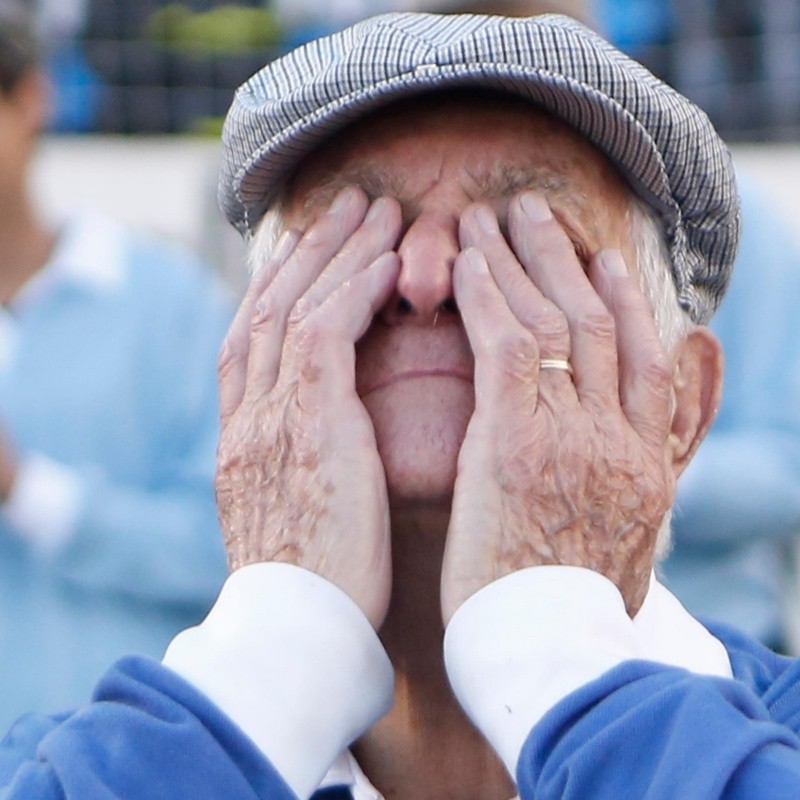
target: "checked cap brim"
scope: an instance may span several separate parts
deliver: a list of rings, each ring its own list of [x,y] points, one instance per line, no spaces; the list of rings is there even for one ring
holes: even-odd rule
[[[372,18],[339,33],[312,42],[267,65],[238,89],[223,130],[223,158],[219,188],[220,205],[233,225],[245,235],[252,233],[284,180],[307,154],[337,131],[375,109],[409,95],[445,88],[482,87],[518,94],[559,117],[588,138],[617,165],[636,193],[662,217],[671,253],[674,279],[680,302],[697,322],[706,322],[720,300],[729,279],[738,239],[739,206],[730,154],[703,111],[587,28],[568,17],[549,15],[527,18],[396,13]]]

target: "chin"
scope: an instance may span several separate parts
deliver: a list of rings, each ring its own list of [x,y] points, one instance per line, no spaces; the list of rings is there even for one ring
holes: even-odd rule
[[[474,406],[473,386],[460,378],[442,379],[422,379],[395,384],[364,398],[364,404],[372,419],[379,450],[385,471],[390,502],[394,508],[450,506],[456,476],[458,456]]]

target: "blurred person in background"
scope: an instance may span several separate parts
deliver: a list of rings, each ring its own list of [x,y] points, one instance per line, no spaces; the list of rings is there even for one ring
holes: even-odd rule
[[[130,651],[158,656],[176,631],[199,619],[217,592],[226,572],[211,483],[218,427],[214,366],[231,314],[230,299],[205,267],[185,253],[142,238],[100,215],[75,217],[52,231],[38,217],[27,192],[26,180],[38,137],[48,117],[49,99],[26,9],[3,0],[0,10],[0,687],[0,727],[26,710],[68,706],[87,701],[92,684],[111,659]]]
[[[30,4],[35,11],[35,22],[37,39],[43,46],[42,61],[49,80],[54,89],[48,123],[48,130],[62,132],[85,132],[95,129],[98,108],[103,99],[104,89],[101,79],[92,68],[87,59],[82,38],[86,24],[90,0],[33,0]]]
[[[784,598],[787,580],[793,579],[785,556],[786,546],[800,531],[800,340],[796,328],[796,306],[800,298],[800,244],[763,195],[752,175],[739,181],[743,217],[742,234],[736,264],[726,299],[709,325],[722,342],[726,358],[725,392],[718,417],[698,454],[679,481],[673,523],[673,550],[660,567],[665,582],[695,616],[712,618],[735,626],[777,650],[787,649]],[[421,10],[529,16],[545,13],[563,13],[619,34],[623,3],[553,0],[419,0]],[[624,49],[631,39],[621,33],[616,44]],[[654,16],[661,4],[655,3],[650,11]]]
[[[637,54],[642,48],[652,44],[667,42],[674,33],[674,13],[672,0],[595,0],[596,13],[605,33],[612,42],[629,54]]]
[[[781,222],[779,210],[774,209],[751,176],[738,177],[743,214],[742,235],[733,277],[725,300],[710,326],[723,343],[725,354],[725,389],[718,417],[696,458],[680,478],[673,522],[673,550],[662,566],[664,580],[692,613],[732,624],[777,650],[786,649],[785,592],[788,580],[798,580],[786,559],[786,546],[800,531],[800,337],[797,333],[797,304],[800,299],[800,249],[796,235]]]

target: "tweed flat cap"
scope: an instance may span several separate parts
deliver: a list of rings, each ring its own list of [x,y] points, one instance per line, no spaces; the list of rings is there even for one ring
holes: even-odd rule
[[[310,43],[267,65],[238,89],[224,125],[219,203],[233,225],[245,235],[251,234],[283,182],[303,157],[336,131],[377,108],[409,95],[446,88],[483,87],[517,94],[561,118],[595,144],[621,170],[635,192],[659,214],[665,227],[672,257],[673,275],[680,303],[698,323],[708,321],[727,286],[738,241],[739,207],[730,154],[703,111],[580,23],[558,14],[517,19],[489,16],[394,13],[371,18],[337,34]]]

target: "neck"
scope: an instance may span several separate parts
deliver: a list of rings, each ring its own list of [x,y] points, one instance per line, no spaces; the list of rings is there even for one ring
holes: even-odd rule
[[[356,757],[367,775],[388,800],[457,797],[461,800],[508,800],[515,792],[502,765],[462,712],[449,687],[443,663],[442,646],[443,629],[439,596],[440,574],[449,513],[436,511],[410,514],[392,514],[393,555],[393,592],[390,610],[380,635],[396,671],[395,703],[392,711],[367,733],[354,748]]]
[[[6,304],[10,302],[25,283],[47,262],[54,244],[54,235],[40,223],[26,199],[15,201],[3,197],[3,213],[0,217],[0,304]]]

